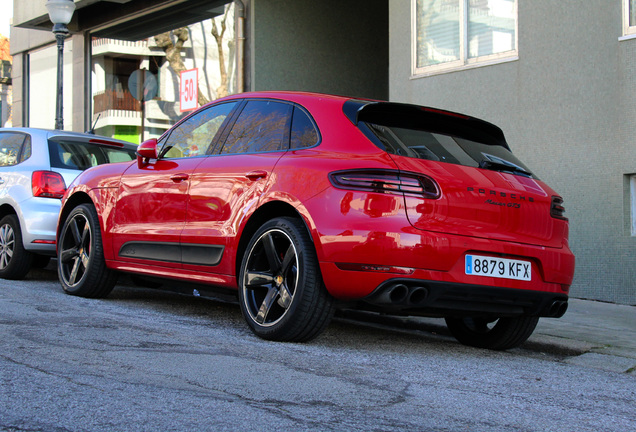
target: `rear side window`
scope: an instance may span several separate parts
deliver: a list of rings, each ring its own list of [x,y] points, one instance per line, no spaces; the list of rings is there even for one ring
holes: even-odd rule
[[[311,147],[317,144],[319,140],[319,135],[317,129],[312,120],[306,112],[298,107],[294,108],[291,131],[290,148],[293,149],[298,149]]]
[[[250,100],[244,107],[225,142],[220,154],[252,153],[284,150],[288,149],[288,133],[292,107],[288,104],[274,101],[262,100]]]
[[[54,141],[48,140],[51,167],[78,170],[84,170],[94,166],[109,163],[132,161],[136,158],[135,151],[122,148],[109,147],[97,144],[82,142]]]
[[[12,166],[24,161],[31,156],[31,139],[29,135],[21,133],[3,132],[0,135],[0,166]]]

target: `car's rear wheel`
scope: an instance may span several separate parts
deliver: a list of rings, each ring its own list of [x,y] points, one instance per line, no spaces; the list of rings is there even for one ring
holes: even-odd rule
[[[94,206],[87,204],[82,204],[71,211],[64,223],[58,243],[58,276],[64,291],[70,294],[84,297],[97,298],[105,297],[112,291],[117,279],[117,274],[106,267],[98,217]]]
[[[19,280],[24,278],[31,268],[33,261],[33,254],[24,249],[19,221],[16,215],[11,214],[4,216],[0,222],[0,278],[15,280]]]
[[[249,326],[256,335],[265,339],[281,341],[305,341],[313,339],[321,333],[329,323],[333,314],[333,300],[324,287],[315,251],[308,232],[300,220],[281,217],[267,222],[255,233],[248,246],[242,262],[239,278],[239,295],[242,312]]]
[[[462,318],[446,318],[446,323],[451,333],[460,343],[471,346],[496,350],[504,350],[517,347],[527,340],[534,330],[538,322],[538,317],[489,318],[477,317],[464,317]]]

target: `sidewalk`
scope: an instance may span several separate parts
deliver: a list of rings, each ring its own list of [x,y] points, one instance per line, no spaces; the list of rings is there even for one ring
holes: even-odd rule
[[[555,354],[560,357],[567,363],[636,376],[636,306],[629,306],[570,298],[568,310],[562,318],[541,318],[537,327],[531,337],[519,349]],[[438,318],[389,316],[360,313],[352,311],[336,315],[342,318],[375,323],[381,325],[387,325],[410,330],[419,330],[433,333],[449,335],[443,320]]]
[[[560,319],[542,318],[533,334],[524,346],[548,351],[556,350],[569,356],[564,360],[568,363],[622,373],[626,373],[636,376],[636,307],[570,298],[568,312]]]

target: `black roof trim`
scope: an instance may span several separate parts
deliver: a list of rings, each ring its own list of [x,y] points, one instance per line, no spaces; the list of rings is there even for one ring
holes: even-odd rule
[[[467,115],[435,108],[409,104],[351,99],[344,103],[343,112],[353,124],[357,125],[361,121],[366,121],[391,126],[425,130],[459,137],[492,145],[498,145],[510,150],[502,130],[492,123]]]

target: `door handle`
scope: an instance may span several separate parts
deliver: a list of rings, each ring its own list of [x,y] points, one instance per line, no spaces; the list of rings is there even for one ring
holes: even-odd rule
[[[244,175],[250,180],[255,181],[259,179],[266,178],[268,174],[266,171],[260,170],[255,170]]]
[[[171,176],[170,178],[173,182],[178,183],[186,180],[190,177],[189,176],[188,174],[180,173],[181,174],[176,174]]]

